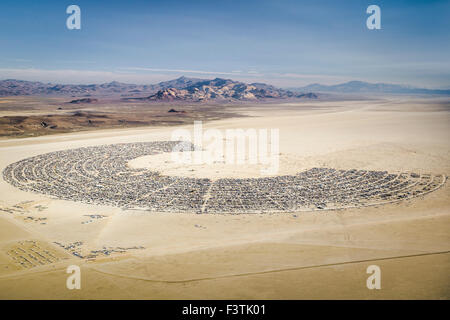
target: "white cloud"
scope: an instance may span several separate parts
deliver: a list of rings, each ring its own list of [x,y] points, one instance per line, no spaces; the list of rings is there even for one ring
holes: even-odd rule
[[[65,69],[51,70],[32,68],[21,68],[19,69],[5,68],[0,70],[0,75],[2,79],[14,79],[57,83],[66,84],[81,84],[98,83],[114,81],[133,83],[138,83],[147,84],[172,79],[174,75],[162,74],[164,73],[142,74],[138,74],[129,72],[113,71],[101,71],[79,70]]]
[[[129,67],[125,68],[121,68],[119,69],[134,71],[140,71],[161,72],[165,72],[186,73],[199,74],[218,75],[234,75],[238,72],[235,71],[231,72],[207,71],[199,70],[179,69],[168,69],[156,68],[136,67]]]

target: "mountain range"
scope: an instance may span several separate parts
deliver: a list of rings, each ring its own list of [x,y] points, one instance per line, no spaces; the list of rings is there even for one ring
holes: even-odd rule
[[[302,87],[289,89],[295,92],[303,92],[307,91],[322,92],[345,93],[380,93],[403,94],[431,94],[450,95],[450,89],[445,90],[418,88],[404,85],[381,83],[371,83],[360,81],[351,81],[335,85],[330,85],[312,84]]]
[[[269,85],[262,83],[255,83],[247,84],[242,82],[219,78],[211,79],[204,79],[181,77],[176,79],[155,84],[147,85],[126,84],[114,81],[109,83],[84,85],[60,84],[56,84],[18,80],[9,79],[0,81],[0,96],[35,95],[64,95],[88,97],[93,96],[99,97],[104,96],[119,96],[125,100],[158,101],[166,102],[175,101],[245,101],[275,99],[298,98],[307,98],[314,99],[318,96],[313,93],[296,93]]]
[[[56,84],[9,79],[0,81],[0,96],[43,95],[54,95],[78,97],[119,97],[124,100],[157,101],[165,102],[178,101],[200,102],[205,101],[253,101],[283,99],[297,99],[301,98],[314,99],[318,98],[318,93],[375,93],[398,94],[431,94],[450,95],[450,90],[426,89],[394,84],[378,83],[371,83],[359,81],[352,81],[335,85],[311,84],[307,86],[297,88],[283,89],[263,83],[248,83],[219,78],[212,79],[189,78],[184,76],[179,78],[154,84],[143,85],[122,83],[115,81],[109,83],[84,85],[80,84]]]
[[[115,81],[109,83],[84,85],[72,84],[56,84],[9,79],[0,81],[0,96],[34,95],[65,95],[84,96],[95,95],[118,94],[129,93],[152,92],[159,89],[152,85],[140,85],[120,83]]]

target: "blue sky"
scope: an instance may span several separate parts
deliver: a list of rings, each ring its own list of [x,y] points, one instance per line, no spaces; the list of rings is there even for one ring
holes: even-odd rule
[[[265,82],[284,87],[300,86],[315,82],[331,84],[352,80],[399,83],[438,88],[450,88],[450,1],[381,1],[377,0],[363,1],[354,0],[338,1],[286,1],[282,0],[234,1],[187,1],[131,1],[18,1],[2,0],[0,4],[0,79],[12,78],[65,83],[95,83],[115,80],[124,82],[151,83],[174,78],[181,75],[207,78],[222,77],[251,82]],[[67,30],[66,25],[66,7],[76,3],[81,9],[81,30]],[[369,30],[366,26],[366,7],[376,3],[381,9],[381,30]]]

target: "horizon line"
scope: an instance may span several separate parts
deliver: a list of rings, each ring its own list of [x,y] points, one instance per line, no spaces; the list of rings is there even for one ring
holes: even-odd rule
[[[217,80],[215,79],[227,80],[249,84],[261,84],[270,85],[279,88],[286,89],[291,88],[295,89],[298,88],[302,88],[315,85],[326,86],[331,87],[354,82],[363,83],[373,85],[381,84],[386,85],[392,85],[399,86],[403,87],[407,89],[416,89],[435,90],[446,91],[450,90],[450,88],[439,88],[423,87],[413,86],[405,83],[385,82],[374,82],[359,80],[349,80],[341,82],[334,84],[327,84],[316,82],[310,83],[306,85],[300,86],[277,86],[265,81],[253,82],[247,82],[238,80],[234,80],[230,78],[215,77],[211,78],[204,78],[190,77],[183,75],[169,80],[165,80],[149,83],[144,83],[122,82],[117,80],[113,80],[104,82],[80,83],[63,83],[55,81],[45,82],[47,81],[33,80],[27,80],[15,78],[0,78],[0,81],[11,81],[34,82],[46,84],[63,85],[77,85],[81,86],[100,85],[105,84],[118,83],[126,85],[156,85],[160,83],[172,81],[177,80],[183,78],[187,79],[208,80]]]

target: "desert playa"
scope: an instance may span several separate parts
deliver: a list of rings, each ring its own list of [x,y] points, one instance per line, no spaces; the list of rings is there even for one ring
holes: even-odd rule
[[[367,206],[353,206],[339,209],[309,208],[311,210],[255,213],[229,212],[163,212],[61,199],[48,194],[25,191],[0,178],[0,299],[450,299],[450,189],[447,178],[450,174],[450,104],[447,98],[397,97],[376,97],[364,100],[325,101],[317,100],[279,104],[235,105],[220,110],[221,119],[206,119],[202,126],[223,130],[237,128],[278,128],[280,138],[279,175],[292,175],[315,168],[383,172],[398,176],[436,178],[434,187],[413,197]],[[83,131],[17,139],[0,139],[0,171],[17,161],[51,152],[113,144],[169,141],[174,129],[191,129],[192,125],[185,118],[179,125]],[[212,164],[179,165],[171,162],[167,153],[135,158],[128,163],[131,168],[156,171],[162,176],[173,177],[221,179],[261,178],[259,166]],[[77,264],[81,269],[81,290],[68,290],[66,267]],[[368,290],[366,268],[375,264],[381,268],[381,290]]]

